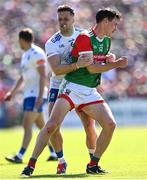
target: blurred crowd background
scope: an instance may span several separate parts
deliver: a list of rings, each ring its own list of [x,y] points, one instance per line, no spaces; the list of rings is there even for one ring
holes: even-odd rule
[[[132,97],[141,98],[145,98],[147,95],[147,0],[70,0],[22,0],[0,0],[0,116],[1,126],[5,126],[17,123],[18,118],[16,118],[17,114],[21,112],[22,102],[23,97],[22,93],[22,89],[19,91],[13,102],[6,103],[2,100],[5,94],[12,86],[18,78],[20,73],[19,68],[22,52],[18,44],[18,31],[25,27],[29,27],[33,29],[35,33],[35,43],[44,49],[44,45],[48,38],[54,34],[58,29],[57,16],[56,12],[58,5],[65,4],[71,5],[75,10],[76,15],[75,22],[76,27],[89,28],[95,23],[95,15],[98,9],[104,7],[110,7],[118,9],[122,14],[122,20],[117,31],[113,36],[111,52],[115,53],[117,57],[123,56],[127,56],[129,60],[129,65],[125,70],[117,69],[104,74],[101,88],[102,93],[105,98],[109,100],[113,100]]]

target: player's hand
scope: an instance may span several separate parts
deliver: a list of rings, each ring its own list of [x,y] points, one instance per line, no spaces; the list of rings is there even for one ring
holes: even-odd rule
[[[104,88],[103,90],[102,86],[99,86],[95,89],[97,89],[98,93],[100,93],[100,94],[104,92]]]
[[[80,55],[77,62],[77,65],[80,69],[82,67],[86,67],[93,63],[93,55],[91,54],[87,55],[89,54],[83,55],[85,54],[81,55]]]
[[[126,57],[122,57],[118,59],[118,64],[120,68],[125,68],[128,64],[128,59]]]
[[[42,97],[38,97],[35,104],[35,108],[34,108],[37,112],[38,110],[42,104]]]
[[[12,99],[13,95],[13,94],[10,90],[9,93],[8,91],[4,97],[4,101],[10,101]]]
[[[116,55],[112,53],[110,53],[106,55],[106,63],[114,62],[116,59]]]

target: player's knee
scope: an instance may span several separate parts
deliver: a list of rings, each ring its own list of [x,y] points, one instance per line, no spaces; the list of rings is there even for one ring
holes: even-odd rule
[[[48,134],[51,134],[56,131],[57,127],[57,123],[53,122],[49,122],[47,126],[45,128]]]
[[[23,124],[23,128],[25,132],[28,132],[32,131],[32,126],[31,126],[27,124]]]
[[[109,131],[113,132],[115,130],[116,126],[116,122],[111,120],[107,125],[109,130]]]
[[[32,128],[28,127],[30,128],[24,128],[24,132],[26,136],[31,137],[32,135]]]
[[[115,129],[116,128],[116,124],[115,121],[114,121],[111,119],[108,121],[107,122],[104,126],[103,129],[104,129],[108,132],[112,133]]]

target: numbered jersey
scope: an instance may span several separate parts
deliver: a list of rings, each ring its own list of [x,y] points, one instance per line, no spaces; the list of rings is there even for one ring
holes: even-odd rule
[[[41,48],[33,44],[31,48],[26,51],[23,55],[21,61],[21,70],[24,83],[24,97],[38,97],[39,93],[40,85],[39,86],[40,80],[40,76],[37,70],[37,67],[42,66],[47,66],[47,61],[45,53]],[[47,90],[45,87],[44,92],[44,98],[46,98],[47,94]]]
[[[72,36],[67,37],[63,36],[60,32],[55,33],[47,42],[45,45],[45,47],[47,58],[48,58],[52,56],[56,55],[60,56],[60,60],[61,64],[70,64],[72,62],[71,53],[73,46],[74,43],[77,37],[80,33],[82,30],[78,28],[74,28],[74,32]],[[52,76],[50,80],[50,88],[59,89],[59,86],[61,82],[64,75],[57,76],[53,73],[52,72]]]

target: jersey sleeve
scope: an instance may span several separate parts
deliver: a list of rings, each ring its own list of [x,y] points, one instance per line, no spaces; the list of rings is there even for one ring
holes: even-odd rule
[[[55,55],[59,55],[59,53],[54,42],[50,41],[48,41],[45,45],[45,50],[47,57],[48,58]]]
[[[91,48],[91,43],[90,39],[87,35],[83,34],[81,35],[79,35],[76,40],[75,43],[74,47],[75,46],[76,53],[78,56],[82,54],[93,53],[92,46]]]
[[[40,53],[37,53],[34,58],[34,62],[36,67],[45,66],[46,66],[46,60],[44,55]]]

